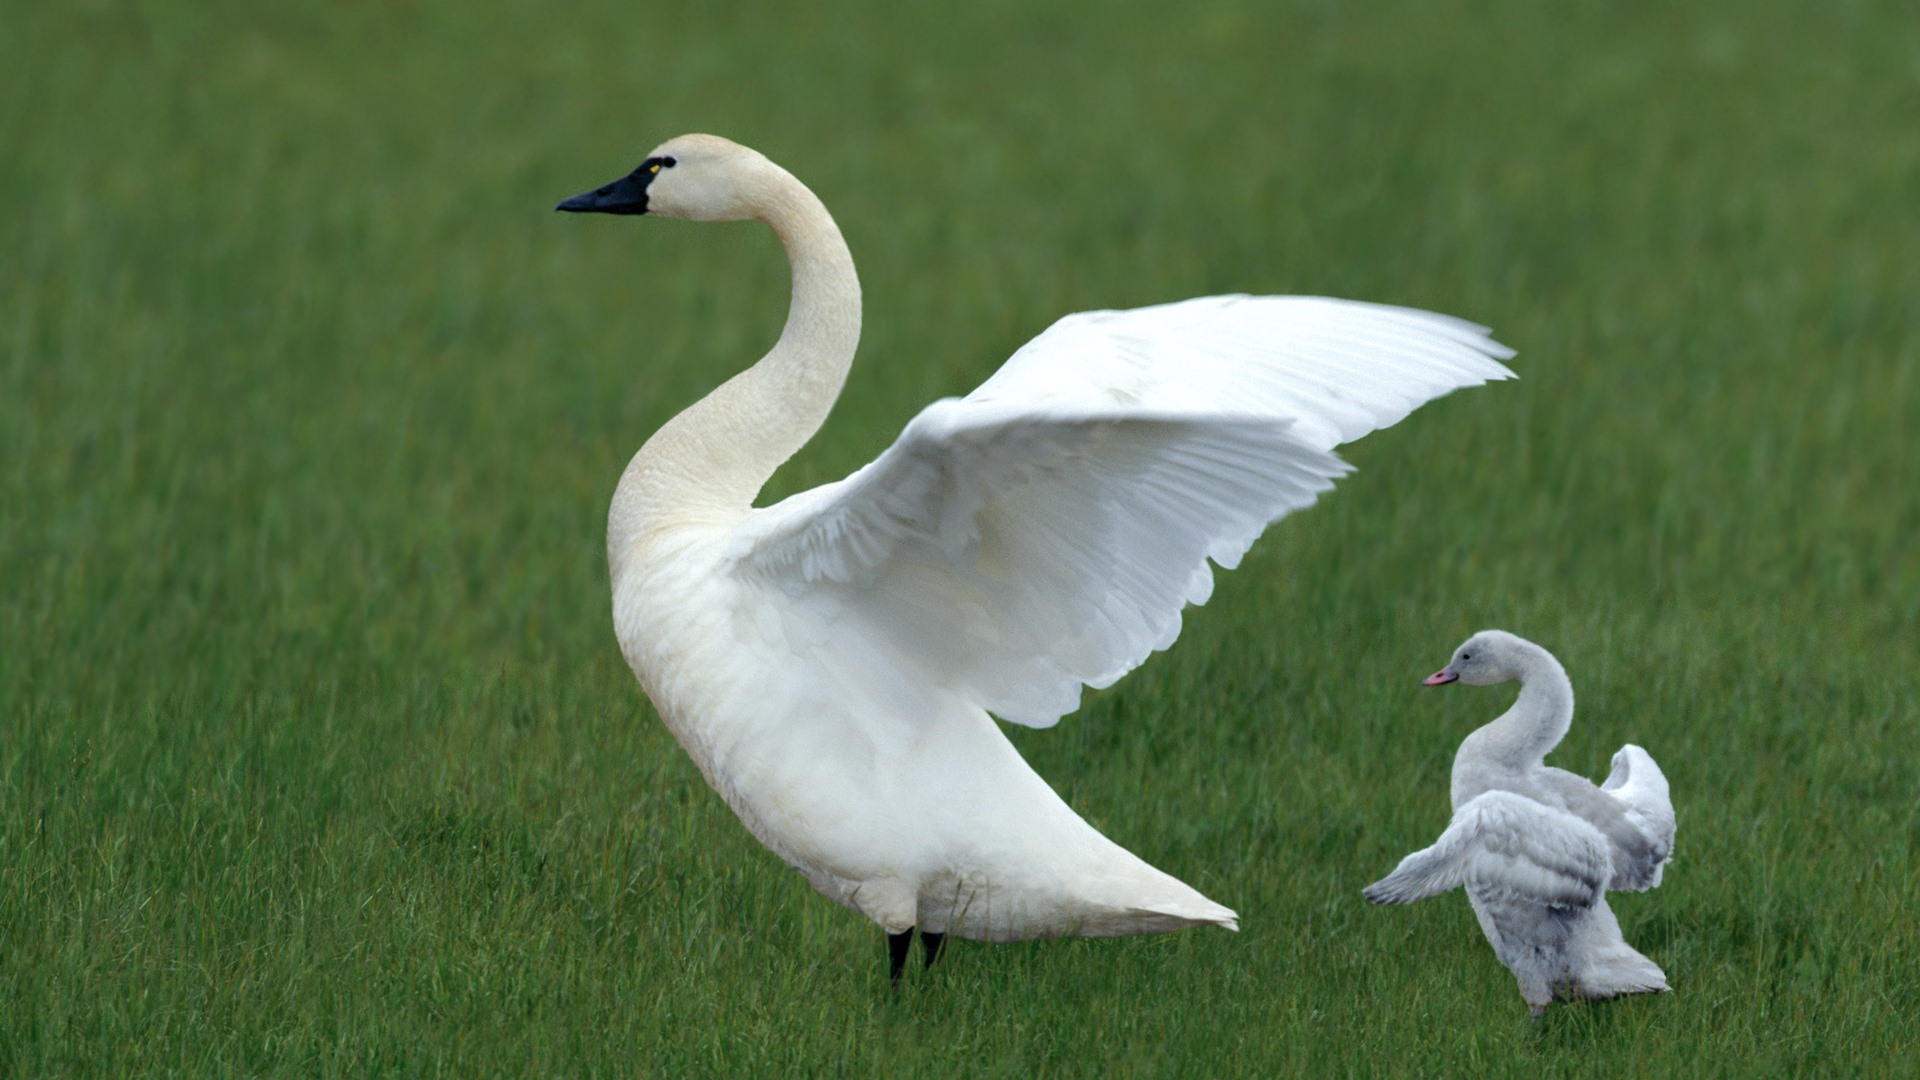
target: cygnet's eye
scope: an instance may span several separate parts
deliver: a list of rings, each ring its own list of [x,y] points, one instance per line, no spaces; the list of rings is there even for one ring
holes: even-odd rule
[[[1472,658],[1472,654],[1463,652],[1461,655],[1461,661],[1470,661]]]

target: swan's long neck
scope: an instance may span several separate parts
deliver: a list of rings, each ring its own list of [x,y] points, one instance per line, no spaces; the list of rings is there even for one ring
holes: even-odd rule
[[[609,556],[617,578],[624,554],[649,530],[684,523],[730,522],[745,514],[772,473],[811,438],[825,420],[844,383],[859,339],[862,297],[851,255],[834,221],[818,198],[791,175],[768,162],[754,193],[753,216],[772,227],[790,258],[793,298],[781,338],[762,360],[734,377],[666,424],[635,455],[622,477],[609,514]]]
[[[1521,690],[1513,706],[1503,715],[1466,737],[1455,765],[1471,760],[1516,770],[1538,767],[1569,730],[1574,710],[1573,688],[1563,666],[1548,651],[1530,643],[1523,643],[1516,662]]]

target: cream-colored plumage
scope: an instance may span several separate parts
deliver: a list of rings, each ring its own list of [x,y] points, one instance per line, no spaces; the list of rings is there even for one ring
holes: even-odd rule
[[[1510,355],[1474,325],[1411,310],[1309,298],[1215,297],[1135,311],[1071,315],[1028,344],[971,396],[930,405],[882,457],[848,478],[761,509],[751,505],[765,481],[822,424],[847,374],[860,330],[860,288],[844,240],[822,204],[800,182],[756,152],[710,135],[666,142],[632,176],[562,204],[563,209],[766,222],[783,242],[793,270],[793,301],[783,335],[768,355],[663,426],[632,459],[613,498],[608,533],[616,632],[629,662],[669,728],[752,833],[829,896],[898,935],[911,928],[983,939],[1153,933],[1201,923],[1235,927],[1236,914],[1124,850],[1086,824],[1024,762],[990,716],[1043,727],[1077,706],[1081,685],[1107,685],[1177,636],[1182,606],[1205,599],[1212,582],[1208,559],[1231,567],[1266,524],[1313,501],[1345,468],[1331,449],[1455,388],[1512,375],[1492,357]]]

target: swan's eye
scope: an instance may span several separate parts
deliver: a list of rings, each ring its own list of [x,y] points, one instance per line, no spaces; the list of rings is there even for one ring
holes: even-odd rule
[[[1461,653],[1461,661],[1470,661],[1472,658],[1472,653]]]
[[[677,164],[677,159],[669,156],[661,159],[661,163],[664,167],[671,168]]]

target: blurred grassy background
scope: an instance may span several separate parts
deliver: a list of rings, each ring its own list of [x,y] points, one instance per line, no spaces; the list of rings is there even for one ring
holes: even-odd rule
[[[15,6],[0,39],[0,986],[0,1071],[545,1074],[815,1070],[930,1072],[1869,1072],[1915,1051],[1920,772],[1911,742],[1920,652],[1919,462],[1920,16],[1900,3],[1468,4],[822,3],[791,13],[750,5],[113,3]],[[623,462],[656,425],[765,349],[780,328],[788,279],[775,242],[758,227],[557,218],[553,202],[625,172],[657,141],[689,129],[728,134],[790,167],[833,208],[861,266],[869,309],[861,360],[835,417],[768,496],[838,477],[875,455],[928,399],[965,392],[1058,314],[1228,291],[1323,293],[1425,306],[1493,323],[1524,378],[1436,404],[1349,449],[1361,472],[1261,543],[1166,653],[1051,732],[1015,733],[1038,770],[1113,838],[1243,913],[1243,933],[959,948],[941,969],[887,995],[873,928],[818,898],[746,836],[653,719],[612,642],[603,556],[604,506]],[[1485,624],[1539,639],[1569,664],[1583,709],[1556,762],[1595,774],[1622,740],[1646,744],[1673,777],[1683,834],[1665,887],[1616,903],[1630,939],[1667,968],[1674,995],[1552,1013],[1534,1029],[1460,898],[1370,911],[1357,890],[1440,830],[1453,746],[1505,702],[1493,691],[1422,695],[1414,681]]]

